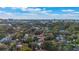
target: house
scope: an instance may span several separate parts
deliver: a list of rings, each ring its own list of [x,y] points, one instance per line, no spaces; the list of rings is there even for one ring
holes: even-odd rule
[[[28,34],[25,34],[23,38],[20,40],[25,41],[26,41],[29,36]]]
[[[9,43],[13,41],[11,37],[4,37],[6,38],[2,38],[0,41],[2,43]]]

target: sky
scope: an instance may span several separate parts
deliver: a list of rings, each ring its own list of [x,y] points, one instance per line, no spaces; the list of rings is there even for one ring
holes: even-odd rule
[[[11,18],[12,19],[79,19],[79,7],[0,7],[0,18],[5,19]]]

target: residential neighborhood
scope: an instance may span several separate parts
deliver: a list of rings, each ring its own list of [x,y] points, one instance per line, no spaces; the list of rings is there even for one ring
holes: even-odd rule
[[[57,21],[53,20],[55,21],[51,20],[31,20],[33,21],[29,20],[24,21],[26,20],[23,21],[25,22],[21,22],[24,20],[18,20],[17,22],[14,20],[10,21],[12,20],[8,21],[10,20],[7,21],[6,19],[0,19],[1,20],[0,25],[0,51],[79,51],[79,25],[78,27],[79,23],[73,20],[68,22],[63,19],[61,20],[63,21],[55,20]]]

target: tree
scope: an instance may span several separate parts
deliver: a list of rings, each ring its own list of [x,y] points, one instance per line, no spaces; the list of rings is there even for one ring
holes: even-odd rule
[[[6,35],[2,33],[1,35],[0,33],[0,38],[4,38]]]
[[[33,41],[32,37],[28,37],[26,41],[28,43],[34,42]]]
[[[4,51],[8,50],[8,46],[2,43],[0,43],[0,51]]]
[[[22,44],[22,48],[21,46],[20,51],[32,51],[32,49],[28,47],[28,44]]]
[[[63,45],[63,50],[66,51],[71,51],[73,48],[73,46],[69,44],[64,46]]]
[[[54,35],[47,35],[48,36],[44,39],[47,40],[45,41],[52,40],[54,39]]]
[[[44,41],[43,48],[44,49],[50,51],[54,51],[58,50],[57,47],[57,45],[55,41],[51,42],[52,41],[46,41],[45,43]]]
[[[38,42],[36,41],[38,41],[38,37],[34,37],[33,40],[34,41]]]

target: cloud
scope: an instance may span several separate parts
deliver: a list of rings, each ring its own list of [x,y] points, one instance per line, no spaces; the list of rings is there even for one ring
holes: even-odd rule
[[[74,10],[70,9],[66,9],[68,10],[61,10],[62,12],[73,13],[79,13],[79,11]]]
[[[39,14],[47,14],[52,12],[52,10],[47,10],[44,8],[45,9],[37,8],[21,8],[22,11],[25,11],[30,13]]]
[[[44,8],[45,9],[39,8],[20,8],[21,11],[25,11],[25,13],[16,13],[10,12],[0,11],[0,18],[6,19],[10,18],[15,19],[79,19],[79,12],[77,11],[72,10],[68,9],[69,10],[65,10],[62,12],[69,12],[65,14],[65,13],[60,14],[56,13],[52,13],[55,11],[51,10],[47,10]],[[15,10],[16,9],[18,8],[11,8]],[[71,12],[73,13],[68,13]]]
[[[54,19],[79,19],[79,14],[60,14],[54,17],[57,17]]]
[[[76,10],[68,9],[66,10],[62,10],[62,12],[74,12]]]
[[[79,14],[79,12],[73,12],[78,14]]]

